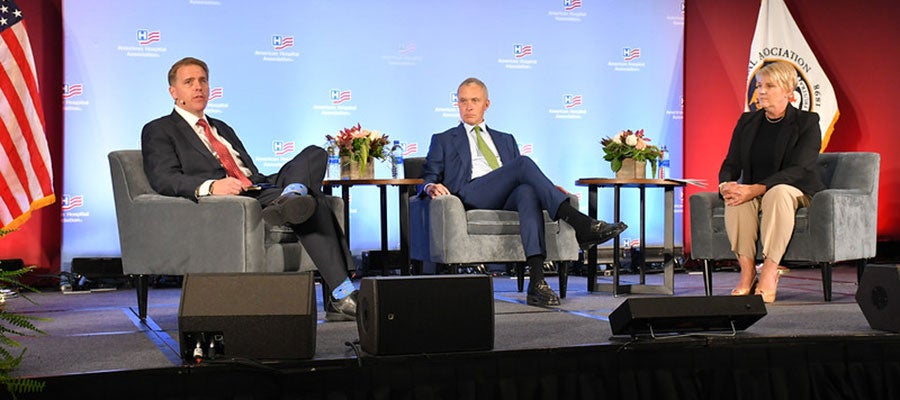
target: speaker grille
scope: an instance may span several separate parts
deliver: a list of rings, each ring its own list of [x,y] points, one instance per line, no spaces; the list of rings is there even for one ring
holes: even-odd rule
[[[358,326],[361,348],[369,354],[387,355],[489,350],[493,348],[494,336],[493,282],[489,276],[415,276],[411,277],[382,277],[364,278],[360,284]]]

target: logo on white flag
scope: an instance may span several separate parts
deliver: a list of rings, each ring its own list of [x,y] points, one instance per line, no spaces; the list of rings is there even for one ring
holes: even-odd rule
[[[748,69],[746,110],[755,111],[759,109],[755,75],[764,65],[777,61],[785,61],[795,68],[798,78],[798,84],[790,103],[797,109],[819,113],[822,138],[821,151],[826,148],[835,124],[839,116],[839,112],[833,88],[791,15],[783,0],[762,0],[756,28],[751,46]]]

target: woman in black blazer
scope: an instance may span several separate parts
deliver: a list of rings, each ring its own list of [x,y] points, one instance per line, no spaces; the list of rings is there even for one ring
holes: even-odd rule
[[[821,134],[818,114],[796,109],[790,102],[798,83],[797,72],[791,64],[780,61],[765,64],[755,74],[758,110],[743,113],[734,130],[727,154],[719,173],[719,191],[725,202],[725,223],[728,236],[741,268],[741,278],[731,295],[760,294],[767,303],[775,302],[781,260],[793,232],[795,215],[798,208],[808,206],[812,195],[824,188],[817,165],[817,160],[821,144]],[[758,275],[755,267],[757,240],[762,244],[763,263]]]

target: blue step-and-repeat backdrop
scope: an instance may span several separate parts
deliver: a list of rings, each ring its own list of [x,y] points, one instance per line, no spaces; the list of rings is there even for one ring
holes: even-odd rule
[[[271,0],[256,2],[229,0],[163,0],[148,2],[109,0],[67,0],[63,2],[65,46],[63,101],[65,113],[63,222],[63,265],[66,270],[72,257],[114,257],[120,254],[107,154],[116,149],[139,149],[141,129],[146,122],[173,111],[166,75],[171,64],[188,55],[209,63],[211,92],[207,115],[227,121],[238,133],[263,173],[272,173],[308,144],[324,145],[326,135],[359,123],[407,144],[408,157],[425,156],[431,135],[459,124],[454,98],[456,87],[465,77],[476,76],[488,84],[491,106],[485,117],[489,126],[515,134],[522,153],[531,156],[557,184],[581,197],[581,210],[587,210],[587,188],[574,186],[578,178],[614,176],[598,142],[624,129],[643,129],[654,144],[667,146],[671,160],[670,176],[681,177],[682,137],[684,0],[552,0],[530,1],[496,0],[424,1],[398,0],[377,2],[360,0],[328,1]],[[351,241],[354,254],[380,247],[378,190],[355,186],[351,192]],[[662,244],[663,190],[647,190],[647,244]],[[622,237],[638,238],[638,193],[623,189],[623,220],[632,225]],[[601,190],[600,218],[613,219],[611,190]],[[676,196],[676,244],[682,243],[681,190]],[[389,245],[398,247],[396,215],[390,215]],[[396,195],[389,194],[389,211],[396,214]],[[387,177],[389,168],[381,165],[375,174]]]

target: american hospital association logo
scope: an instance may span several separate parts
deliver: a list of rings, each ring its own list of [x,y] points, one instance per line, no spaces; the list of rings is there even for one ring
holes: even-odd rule
[[[294,46],[294,40],[293,36],[273,35],[272,38],[272,46],[275,51],[281,51]]]
[[[83,94],[83,85],[79,83],[77,84],[64,84],[62,92],[63,99],[69,99],[73,97],[79,96]]]
[[[582,108],[583,102],[583,98],[581,94],[569,93],[562,95],[562,107],[557,106],[552,107],[548,111],[554,118],[559,119],[579,120],[584,118],[587,113],[586,109]]]
[[[275,156],[281,156],[290,153],[294,152],[295,148],[295,142],[290,141],[272,140],[272,151]]]
[[[69,211],[73,209],[78,208],[83,206],[83,200],[84,200],[82,195],[73,195],[65,194],[62,198],[62,205],[61,207],[62,211]]]
[[[137,29],[137,40],[140,46],[146,46],[161,40],[161,35],[160,31],[153,31],[146,29]]]
[[[335,105],[341,104],[352,100],[352,95],[351,90],[331,89],[330,94],[331,103]]]

